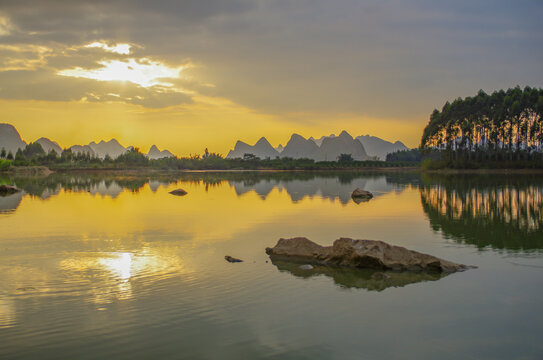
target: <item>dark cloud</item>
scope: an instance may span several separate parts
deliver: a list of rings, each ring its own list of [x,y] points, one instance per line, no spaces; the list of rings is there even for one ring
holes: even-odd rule
[[[195,79],[193,89],[227,98],[261,111],[272,113],[309,112],[349,113],[383,117],[402,117],[425,116],[446,100],[475,93],[480,88],[490,91],[517,85],[543,86],[543,74],[540,70],[543,62],[543,4],[539,1],[524,0],[513,2],[500,0],[439,2],[424,0],[405,2],[397,0],[364,1],[354,0],[213,1],[37,1],[22,0],[18,1],[0,1],[0,11],[9,17],[16,28],[11,35],[2,37],[4,44],[26,43],[48,46],[57,50],[101,39],[114,42],[130,42],[142,45],[137,54],[176,64],[191,61],[200,65],[190,71]],[[50,67],[93,66],[101,57],[98,49],[49,58]],[[21,88],[13,77],[1,93],[5,97],[10,87]],[[75,79],[61,79],[74,85]],[[214,88],[200,85],[214,83]]]

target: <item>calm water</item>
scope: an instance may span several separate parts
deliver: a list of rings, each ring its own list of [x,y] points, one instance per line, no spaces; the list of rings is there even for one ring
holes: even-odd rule
[[[259,359],[543,359],[543,177],[533,176],[475,176],[431,177],[405,173],[372,175],[267,173],[194,173],[171,176],[55,175],[40,179],[0,178],[0,182],[15,184],[25,192],[0,199],[0,359]],[[327,269],[301,270],[298,265],[270,262],[264,251],[281,237],[304,236],[326,246],[339,237],[377,239],[480,268],[443,277],[437,275],[395,274],[388,280],[372,280],[371,272]],[[371,191],[377,196],[368,202],[356,204],[349,197],[356,186]],[[167,194],[178,187],[189,191],[183,198]],[[243,259],[243,263],[231,264],[223,260],[226,254]]]

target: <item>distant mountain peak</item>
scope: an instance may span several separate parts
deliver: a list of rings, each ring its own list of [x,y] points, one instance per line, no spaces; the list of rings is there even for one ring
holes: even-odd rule
[[[238,141],[236,142],[235,147],[244,146],[248,146],[248,144],[240,140],[236,140]]]
[[[347,131],[343,130],[340,134],[339,137],[347,138],[352,139],[352,137]]]
[[[268,145],[272,146],[271,145],[268,140],[264,137],[261,137],[257,142],[255,145]]]
[[[290,138],[290,140],[307,140],[304,137],[296,133],[293,133]]]

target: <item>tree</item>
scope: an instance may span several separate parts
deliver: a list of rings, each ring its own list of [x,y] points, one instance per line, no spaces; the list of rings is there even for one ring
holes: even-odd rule
[[[14,157],[11,151],[9,151],[6,158],[9,160],[13,160],[14,158]]]
[[[338,161],[344,163],[353,162],[354,160],[351,154],[345,154],[343,153],[339,155],[337,159]]]
[[[421,149],[425,151],[441,151],[443,160],[452,161],[465,161],[469,162],[474,159],[478,161],[506,159],[542,159],[541,141],[543,137],[543,89],[526,87],[522,89],[518,86],[512,89],[496,91],[489,95],[480,90],[475,97],[458,98],[451,103],[447,102],[440,111],[436,109],[431,113],[428,125],[424,129],[421,140]]]
[[[7,154],[5,148],[2,148],[1,152],[0,153],[0,158],[5,158]]]
[[[251,153],[245,153],[243,156],[243,160],[249,161],[254,160],[260,160],[260,158],[255,155]]]

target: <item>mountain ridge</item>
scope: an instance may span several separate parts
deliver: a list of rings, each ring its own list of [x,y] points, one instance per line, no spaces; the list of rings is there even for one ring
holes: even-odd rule
[[[366,160],[374,158],[381,160],[386,160],[386,155],[392,152],[409,149],[399,140],[393,143],[377,137],[369,135],[361,135],[353,138],[346,130],[342,130],[338,136],[332,134],[315,139],[314,137],[305,138],[297,133],[293,133],[285,146],[279,145],[275,150],[274,156],[262,156],[261,150],[254,147],[264,142],[269,145],[268,139],[262,137],[252,146],[238,139],[234,148],[228,153],[227,158],[243,158],[243,154],[252,154],[262,158],[268,157],[272,158],[279,157],[283,158],[287,157],[296,159],[305,158],[312,159],[316,161],[336,161],[340,154],[350,154],[356,160]]]

